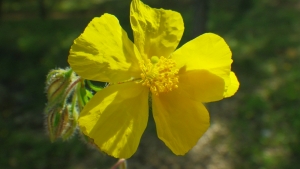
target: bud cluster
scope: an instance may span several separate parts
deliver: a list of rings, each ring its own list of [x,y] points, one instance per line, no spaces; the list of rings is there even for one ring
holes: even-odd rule
[[[74,71],[69,68],[64,69],[55,69],[50,71],[47,76],[46,83],[46,92],[48,101],[46,105],[45,111],[46,119],[46,125],[51,141],[54,141],[59,138],[66,140],[72,136],[73,136],[77,129],[77,123],[78,117],[80,112],[93,96],[94,92],[101,90],[102,88],[95,85],[91,83],[91,82],[76,75]],[[86,136],[82,137],[85,142],[93,147],[96,147],[92,140]]]
[[[46,106],[45,111],[47,127],[50,137],[51,141],[53,141],[60,137],[64,140],[68,139],[69,137],[73,135],[76,130],[77,126],[77,121],[79,113],[78,106],[77,95],[73,93],[82,79],[74,73],[71,68],[66,69],[59,69],[51,70],[47,76],[46,85],[46,90],[48,102]]]

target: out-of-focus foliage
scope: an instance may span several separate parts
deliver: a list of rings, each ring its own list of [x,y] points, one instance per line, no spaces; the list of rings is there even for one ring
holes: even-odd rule
[[[238,103],[235,111],[225,115],[223,115],[230,127],[232,144],[231,149],[235,157],[234,162],[237,168],[299,168],[300,164],[299,158],[300,152],[299,144],[300,136],[299,128],[300,122],[300,111],[299,107],[300,99],[300,31],[300,2],[291,0],[287,1],[276,0],[252,1],[248,1],[232,0],[230,4],[224,1],[220,2],[215,0],[211,4],[209,25],[209,29],[224,35],[233,51],[234,63],[233,67],[241,81],[241,90],[239,93]]]
[[[300,136],[300,84],[300,3],[295,0],[231,0],[227,1],[209,0],[207,31],[216,33],[225,38],[232,50],[234,60],[233,69],[236,73],[241,83],[241,88],[235,97],[213,104],[219,108],[212,109],[212,123],[219,121],[229,130],[224,137],[228,142],[229,149],[225,158],[231,164],[231,168],[273,168],[277,169],[286,168],[291,169],[300,167],[300,148],[299,144]],[[114,14],[118,17],[123,28],[131,35],[129,20],[129,0],[44,0],[47,17],[43,20],[39,19],[39,4],[34,0],[2,0],[2,13],[0,23],[0,140],[0,168],[22,168],[27,169],[50,168],[106,168],[100,166],[110,166],[116,161],[100,153],[91,150],[81,143],[77,136],[67,142],[60,142],[50,143],[44,128],[44,118],[43,111],[46,101],[44,90],[46,75],[50,69],[58,67],[66,68],[68,51],[73,41],[83,30],[92,17],[101,15],[105,12]],[[184,18],[186,29],[182,44],[194,37],[192,32],[195,16],[191,9],[194,0],[161,1],[157,0],[145,0],[144,2],[154,7],[178,10]],[[148,155],[138,152],[129,163],[149,164],[155,161],[155,154],[149,159],[141,158]],[[216,138],[211,144],[218,145],[223,140]],[[173,163],[189,163],[188,158],[184,160],[178,160]],[[153,123],[147,131],[152,132]],[[178,164],[183,169],[185,164]],[[173,157],[167,156],[167,160]]]

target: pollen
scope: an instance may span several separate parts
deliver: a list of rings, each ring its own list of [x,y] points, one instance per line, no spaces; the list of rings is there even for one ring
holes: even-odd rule
[[[160,58],[156,56],[152,56],[151,59],[149,59],[145,61],[141,61],[140,63],[140,67],[142,71],[141,76],[142,80],[141,81],[142,85],[149,87],[151,92],[156,95],[157,95],[162,92],[168,92],[173,90],[174,89],[178,88],[178,70],[175,63],[172,59],[168,59],[162,56]]]

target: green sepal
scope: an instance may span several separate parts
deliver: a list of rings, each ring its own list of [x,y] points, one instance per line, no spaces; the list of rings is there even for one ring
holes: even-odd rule
[[[91,81],[87,80],[86,80],[88,87],[89,87],[93,90],[97,92],[103,89],[103,87],[101,87],[94,85]]]

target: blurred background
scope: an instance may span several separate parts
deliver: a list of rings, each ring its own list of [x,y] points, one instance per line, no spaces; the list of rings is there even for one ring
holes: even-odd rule
[[[234,97],[207,105],[211,115],[211,127],[192,150],[186,156],[176,156],[157,138],[153,119],[150,120],[137,152],[128,162],[129,168],[160,169],[242,169],[284,169],[300,169],[300,35],[300,0],[229,0],[225,1],[215,0],[143,0],[152,7],[170,9],[180,12],[185,22],[185,31],[180,45],[205,32],[213,32],[218,34],[226,40],[232,50],[234,62],[232,68],[237,75],[241,84],[239,91]],[[44,90],[46,75],[50,69],[67,67],[67,56],[74,39],[79,36],[91,19],[104,13],[110,13],[117,16],[122,26],[132,39],[132,33],[129,23],[129,12],[130,0],[0,0],[0,154],[0,169],[7,169],[96,169],[108,168],[118,161],[86,146],[77,135],[65,142],[59,141],[51,143],[45,130],[44,123],[45,119],[43,111],[47,100]]]

